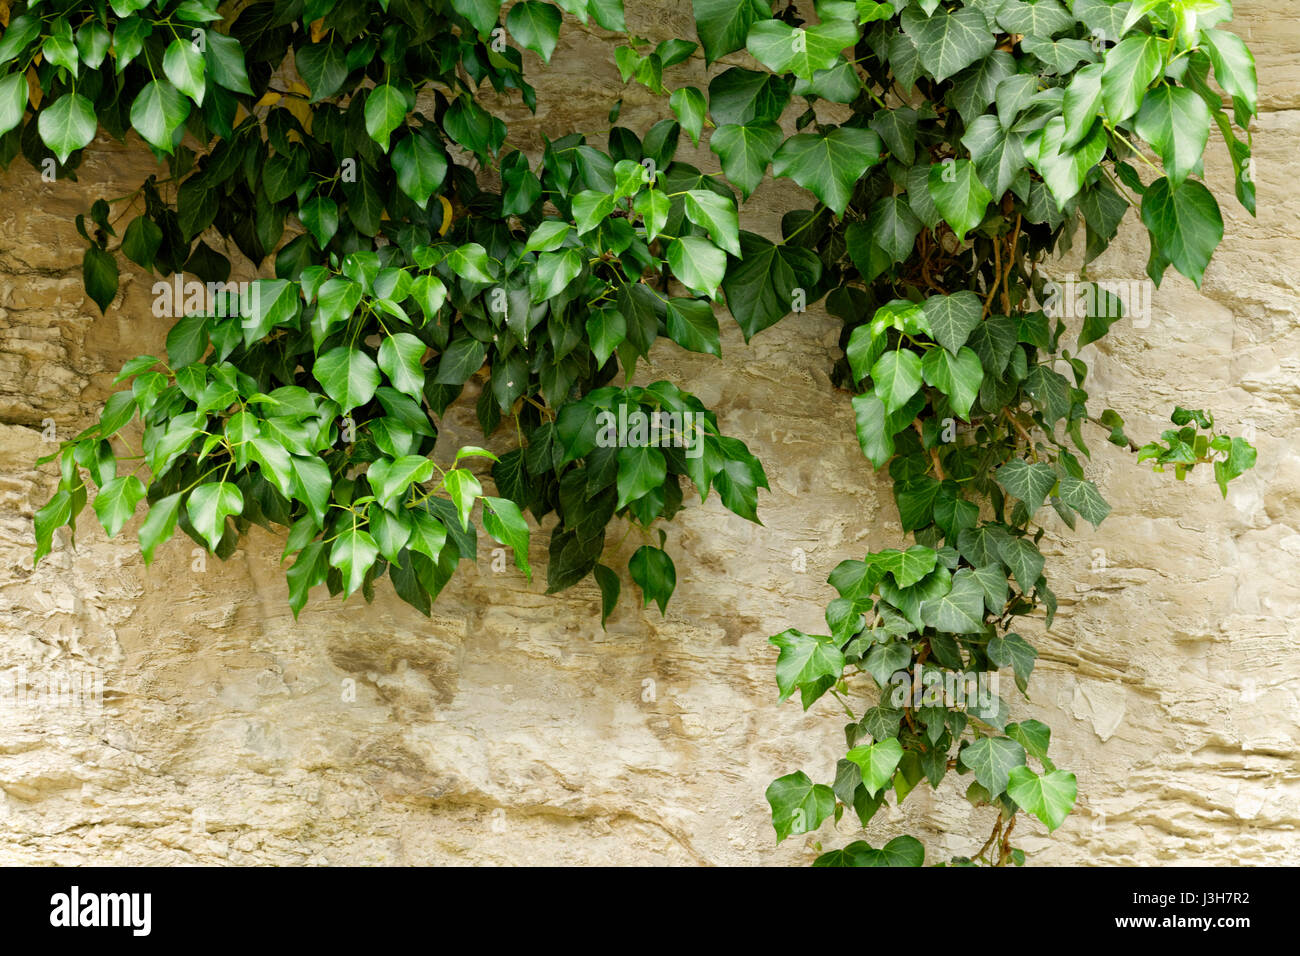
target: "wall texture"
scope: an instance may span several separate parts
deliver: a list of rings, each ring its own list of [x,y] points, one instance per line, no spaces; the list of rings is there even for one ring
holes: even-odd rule
[[[494,574],[485,548],[477,570],[463,569],[425,620],[382,586],[377,604],[312,602],[296,623],[287,608],[277,540],[256,531],[229,562],[198,562],[180,535],[145,569],[130,531],[108,542],[87,510],[75,550],[64,537],[33,572],[31,516],[53,489],[53,470],[33,470],[47,418],[65,438],[94,420],[124,359],[159,349],[167,325],[150,314],[149,279],[134,272],[105,318],[82,293],[74,217],[96,197],[126,194],[154,167],[149,153],[101,138],[85,158],[78,183],[45,183],[20,161],[0,177],[0,679],[35,684],[77,671],[103,675],[103,710],[0,703],[0,863],[297,864],[565,863],[801,864],[816,855],[808,837],[775,844],[762,791],[772,778],[798,768],[829,778],[843,735],[830,707],[777,706],[769,635],[791,625],[820,630],[826,575],[839,560],[901,541],[893,500],[856,447],[848,396],[829,387],[838,323],[819,311],[789,318],[748,345],[727,321],[722,361],[661,345],[641,380],[668,377],[697,392],[766,464],[773,490],[760,498],[761,527],[697,501],[666,529],[681,579],[666,620],[625,603],[602,633],[594,584],[551,598],[512,569]],[[1292,443],[1300,428],[1300,28],[1291,0],[1238,0],[1236,25],[1259,57],[1263,112],[1255,128],[1259,220],[1226,201],[1227,236],[1199,292],[1170,272],[1145,328],[1126,319],[1088,353],[1094,402],[1118,409],[1136,438],[1157,436],[1174,404],[1210,408],[1237,432],[1253,429],[1260,462],[1222,501],[1207,473],[1179,485],[1098,439],[1091,470],[1115,508],[1098,532],[1049,527],[1044,547],[1062,607],[1052,633],[1037,635],[1041,665],[1014,713],[1048,722],[1060,761],[1079,773],[1080,807],[1053,839],[1033,820],[1016,830],[1035,862],[1081,864],[1300,863],[1300,627],[1300,456]],[[536,119],[519,110],[523,146],[546,131],[598,128],[620,89],[609,40],[571,21],[542,83]],[[936,795],[923,787],[874,826],[872,840],[919,829],[933,861],[977,850],[993,821],[947,785]],[[692,34],[685,0],[628,1],[630,29],[655,39]],[[1130,228],[1093,270],[1098,278],[1141,279],[1146,238]],[[796,190],[768,182],[748,204],[749,227],[771,233]],[[664,108],[644,91],[628,90],[622,122],[644,129]],[[1206,167],[1219,195],[1231,196],[1231,170],[1217,140]],[[818,834],[833,846],[853,839],[847,822]],[[533,563],[544,565],[545,535],[536,535]],[[694,162],[716,170],[716,158],[701,148]]]

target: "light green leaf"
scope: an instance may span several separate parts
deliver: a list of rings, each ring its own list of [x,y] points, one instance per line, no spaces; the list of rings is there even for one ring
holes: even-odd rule
[[[754,56],[774,73],[779,74],[791,72],[801,78],[810,80],[817,71],[829,69],[837,63],[841,51],[857,43],[858,31],[854,23],[837,20],[831,20],[804,28],[796,28],[780,20],[764,19],[751,26],[745,45]]]
[[[182,93],[194,100],[196,104],[202,105],[205,89],[205,59],[194,43],[177,37],[167,48],[163,61],[164,73],[174,86]]]
[[[97,121],[91,101],[80,94],[68,92],[62,95],[38,115],[38,130],[42,140],[59,159],[60,163],[64,163],[72,152],[89,144],[93,138],[97,127]],[[24,77],[23,102],[25,106],[27,89]]]
[[[192,491],[186,505],[188,517],[194,528],[207,543],[210,549],[215,552],[223,535],[227,517],[241,514],[244,507],[243,494],[234,483],[222,482],[201,484]]]
[[[684,195],[684,210],[690,221],[706,229],[714,242],[723,249],[739,258],[740,254],[737,211],[732,201],[707,190],[687,190]]]
[[[842,675],[846,660],[832,637],[820,635],[810,635],[795,629],[788,629],[769,638],[769,642],[780,649],[776,669],[776,678],[782,701],[787,699],[802,686],[814,684],[826,677],[837,679]]]
[[[516,564],[530,581],[531,571],[529,563],[529,528],[517,504],[510,500],[486,495],[483,516],[484,527],[493,538],[512,549]]]
[[[1221,30],[1203,30],[1201,36],[1207,47],[1214,69],[1216,81],[1235,101],[1240,101],[1249,115],[1258,115],[1258,86],[1255,59],[1240,36]]]
[[[448,266],[457,275],[475,282],[488,283],[494,281],[491,261],[485,248],[480,243],[470,242],[459,246],[448,255],[446,261]]]
[[[403,124],[407,111],[407,101],[405,95],[395,86],[385,83],[372,89],[365,100],[364,115],[366,131],[373,141],[377,143],[384,152],[388,153],[391,133]]]
[[[1053,832],[1061,825],[1073,807],[1077,796],[1077,787],[1075,775],[1058,769],[1039,776],[1023,765],[1010,770],[1007,793],[1018,806],[1037,817]]]
[[[944,594],[923,600],[920,607],[920,615],[925,624],[938,630],[961,634],[979,633],[983,628],[985,608],[984,591],[979,581],[971,574],[970,569],[961,569],[953,575],[951,588]]]
[[[683,87],[673,91],[670,97],[670,105],[681,127],[689,133],[694,143],[698,145],[703,128],[707,106],[704,96],[697,87]]]
[[[188,116],[191,103],[170,82],[154,80],[141,89],[133,102],[130,113],[132,127],[154,148],[165,153],[171,153],[174,135]]]
[[[93,503],[94,510],[109,537],[115,536],[122,527],[133,515],[136,506],[146,493],[145,487],[139,478],[133,475],[115,477],[98,492]]]
[[[463,530],[468,530],[470,516],[474,502],[482,493],[482,488],[477,478],[466,469],[451,469],[443,477],[443,483],[456,509]]]
[[[791,835],[801,835],[815,830],[834,812],[836,800],[832,787],[822,784],[814,785],[804,772],[797,772],[774,780],[767,788],[765,795],[772,809],[772,821],[779,842]]]
[[[976,327],[980,325],[982,313],[982,303],[975,293],[965,290],[949,295],[933,296],[924,301],[923,310],[933,339],[955,356]]]
[[[684,237],[670,242],[666,254],[666,259],[676,278],[689,289],[716,298],[719,286],[726,272],[726,256],[722,251],[704,239],[697,237]]]
[[[366,575],[379,553],[377,542],[370,533],[360,528],[355,523],[344,527],[332,543],[329,558],[330,566],[338,568],[343,575],[345,598],[355,592],[363,583]]]
[[[900,349],[886,352],[873,364],[871,374],[874,384],[874,391],[883,403],[886,414],[891,414],[903,407],[921,386],[923,377],[921,357],[912,351]]]
[[[846,759],[858,765],[862,774],[862,782],[871,796],[875,796],[882,788],[888,785],[903,755],[903,747],[897,738],[891,738],[871,745],[854,747],[845,754]]]

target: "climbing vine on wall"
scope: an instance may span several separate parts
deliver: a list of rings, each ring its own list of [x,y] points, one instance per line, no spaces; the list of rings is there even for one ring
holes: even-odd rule
[[[912,0],[805,3],[693,0],[697,38],[629,36],[621,0],[379,0],[20,2],[0,4],[0,164],[21,157],[48,176],[72,178],[97,132],[144,140],[161,165],[132,195],[101,199],[79,218],[86,292],[105,311],[116,301],[123,259],[158,275],[154,310],[177,320],[158,353],[128,362],[99,422],[59,447],[59,490],[35,516],[38,561],[88,504],[111,536],[146,504],[139,537],[146,561],[177,529],[224,558],[253,523],[284,531],[289,603],[297,614],[313,588],[370,599],[384,574],[401,598],[426,613],[461,561],[477,557],[477,520],[529,576],[529,522],[553,514],[546,574],[551,592],[594,577],[604,621],[619,600],[621,574],[605,562],[607,526],[618,516],[645,535],[626,567],[645,604],[667,606],[677,575],[660,529],[695,492],[754,522],[765,469],[698,399],[670,381],[631,385],[637,365],[661,336],[692,352],[721,354],[716,304],[724,304],[747,339],[818,300],[844,323],[834,381],[848,391],[864,456],[890,477],[905,542],[834,568],[824,634],[778,633],[777,688],[807,708],[828,694],[846,714],[846,751],[827,784],[796,770],[767,788],[778,840],[852,813],[865,829],[884,802],[956,776],[970,802],[995,809],[989,841],[954,864],[1023,862],[1011,836],[1021,811],[1055,830],[1074,806],[1077,781],[1049,757],[1050,729],[1032,718],[1015,721],[994,677],[1004,670],[1024,694],[1037,656],[1015,619],[1056,614],[1040,545],[1048,506],[1066,526],[1101,523],[1110,509],[1083,469],[1091,441],[1108,440],[1177,473],[1209,464],[1221,488],[1254,464],[1255,451],[1200,410],[1176,409],[1161,440],[1137,446],[1114,410],[1089,411],[1083,350],[1123,316],[1123,296],[1099,283],[1056,284],[1043,268],[1082,237],[1084,266],[1106,250],[1132,206],[1151,239],[1146,276],[1157,286],[1170,266],[1199,285],[1224,229],[1216,197],[1200,180],[1211,131],[1224,138],[1241,204],[1254,213],[1248,123],[1258,108],[1254,62],[1241,39],[1221,28],[1232,12],[1227,0]],[[523,51],[549,63],[565,28],[562,12],[617,35],[620,78],[665,96],[665,118],[642,131],[619,125],[617,104],[600,134],[568,133],[526,156],[489,104],[515,98],[536,109]],[[804,187],[816,203],[783,217],[780,242],[743,230],[737,208],[770,172]],[[437,447],[444,414],[469,389],[484,439],[500,431],[510,452]],[[925,848],[905,835],[876,848],[866,839],[821,854],[819,865],[920,865]],[[709,174],[675,158],[682,132],[698,143],[706,128],[721,171]],[[699,55],[710,65],[708,88],[673,83],[674,67]],[[232,283],[232,266],[248,263],[262,278]]]

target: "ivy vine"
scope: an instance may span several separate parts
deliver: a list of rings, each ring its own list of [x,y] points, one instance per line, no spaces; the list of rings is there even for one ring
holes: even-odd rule
[[[1151,238],[1146,275],[1157,287],[1170,266],[1199,285],[1224,230],[1217,199],[1201,181],[1209,135],[1216,126],[1234,167],[1236,198],[1254,214],[1249,123],[1258,110],[1252,54],[1224,25],[1228,0],[839,0],[802,4],[764,0],[693,0],[697,40],[629,36],[621,0],[378,0],[18,0],[0,5],[0,166],[20,156],[41,172],[71,180],[97,132],[142,138],[165,168],[128,196],[99,200],[79,218],[86,292],[105,311],[118,299],[121,257],[156,275],[155,311],[177,319],[159,354],[127,362],[98,423],[59,445],[59,489],[34,517],[37,562],[88,504],[111,537],[146,503],[139,539],[146,562],[177,529],[224,558],[253,523],[284,532],[289,602],[296,615],[314,587],[370,600],[385,573],[398,596],[426,614],[461,560],[476,560],[478,519],[529,577],[529,525],[554,513],[546,572],[549,592],[595,578],[604,622],[619,600],[621,574],[604,562],[609,522],[621,517],[646,536],[626,568],[647,605],[667,606],[677,573],[656,523],[681,510],[686,486],[754,522],[765,469],[697,398],[669,381],[631,385],[638,363],[661,336],[694,353],[721,354],[715,304],[724,304],[747,339],[818,300],[844,323],[834,380],[850,397],[865,458],[888,473],[906,542],[835,567],[825,634],[778,633],[777,688],[807,708],[828,694],[847,715],[846,750],[829,784],[792,771],[766,790],[778,840],[853,813],[865,829],[885,801],[966,773],[965,797],[997,811],[987,843],[951,864],[1024,862],[1010,837],[1022,810],[1055,830],[1074,806],[1077,781],[1049,757],[1050,729],[1034,719],[1015,720],[993,677],[1005,668],[1024,694],[1037,656],[1015,619],[1057,612],[1040,548],[1047,506],[1066,525],[1102,523],[1110,508],[1083,468],[1091,440],[1107,440],[1183,477],[1198,464],[1212,465],[1220,488],[1255,464],[1253,447],[1216,429],[1210,413],[1178,408],[1161,440],[1137,446],[1114,410],[1089,411],[1083,350],[1123,316],[1123,294],[1086,279],[1063,288],[1043,270],[1083,234],[1085,267],[1109,246],[1131,206]],[[537,107],[522,50],[550,62],[564,13],[620,36],[619,75],[667,98],[665,117],[642,132],[619,125],[616,104],[602,133],[570,132],[526,156],[480,94],[487,89]],[[783,216],[780,242],[742,229],[737,208],[770,172],[806,188],[816,203]],[[921,865],[924,846],[908,835],[876,847],[862,839],[818,856],[818,865]],[[512,449],[437,448],[443,414],[468,390],[483,434]],[[721,171],[709,174],[676,158],[682,131],[698,144],[706,129]],[[673,68],[698,54],[711,66],[707,88],[672,84]],[[232,283],[233,261],[263,277]]]

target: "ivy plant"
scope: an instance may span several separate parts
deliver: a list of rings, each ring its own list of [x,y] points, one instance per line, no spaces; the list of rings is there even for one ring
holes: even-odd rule
[[[621,0],[433,0],[257,0],[217,5],[216,0],[17,1],[0,32],[0,165],[20,156],[43,173],[72,179],[98,131],[144,140],[161,164],[130,196],[99,200],[79,219],[86,293],[104,310],[114,307],[123,259],[156,275],[155,311],[177,319],[158,353],[127,362],[99,421],[58,448],[59,489],[34,518],[38,561],[88,504],[110,536],[144,508],[138,535],[146,562],[176,530],[225,558],[253,522],[284,533],[289,603],[297,614],[315,587],[371,600],[385,573],[400,598],[426,613],[461,561],[476,559],[478,523],[530,577],[530,524],[549,520],[548,590],[595,578],[604,622],[619,600],[621,574],[605,563],[607,527],[616,516],[645,535],[626,571],[663,614],[677,578],[662,529],[691,490],[754,522],[766,472],[740,438],[721,434],[715,414],[676,383],[631,384],[638,364],[661,337],[698,354],[721,355],[717,307],[724,306],[747,340],[817,300],[844,323],[833,381],[847,392],[863,454],[891,483],[904,540],[833,569],[825,635],[788,629],[774,637],[778,693],[810,707],[828,694],[847,715],[845,750],[828,784],[795,770],[767,788],[778,840],[852,813],[865,830],[882,805],[951,778],[995,818],[987,843],[951,864],[1024,862],[1010,837],[1022,811],[1056,830],[1075,804],[1077,780],[1049,757],[1050,729],[1035,719],[1016,720],[995,679],[1004,670],[1025,695],[1038,653],[1015,621],[1056,615],[1040,546],[1048,507],[1065,526],[1099,525],[1111,510],[1085,470],[1090,440],[1105,439],[1178,474],[1211,462],[1221,490],[1256,460],[1249,443],[1216,430],[1211,414],[1178,408],[1160,442],[1136,445],[1115,410],[1089,411],[1083,350],[1123,317],[1122,295],[1084,279],[1063,299],[1047,264],[1082,238],[1085,267],[1107,249],[1132,207],[1151,240],[1145,276],[1158,287],[1170,266],[1199,286],[1224,230],[1217,198],[1203,182],[1203,157],[1215,129],[1229,150],[1238,202],[1255,212],[1249,122],[1258,110],[1254,59],[1225,27],[1228,0],[825,0],[693,0],[696,38],[628,36]],[[537,108],[523,53],[551,61],[566,14],[617,34],[619,76],[665,97],[664,118],[642,131],[620,126],[617,103],[603,133],[570,131],[527,156],[480,94],[488,89]],[[739,209],[769,174],[803,187],[811,204],[783,216],[779,242],[742,228]],[[865,838],[821,854],[818,866],[922,865],[923,844],[903,835],[876,847]],[[486,447],[438,448],[443,419],[455,402],[472,400]],[[706,132],[719,169],[708,173],[676,158],[683,131],[698,144]],[[673,84],[674,68],[700,54],[709,66],[707,87]]]

